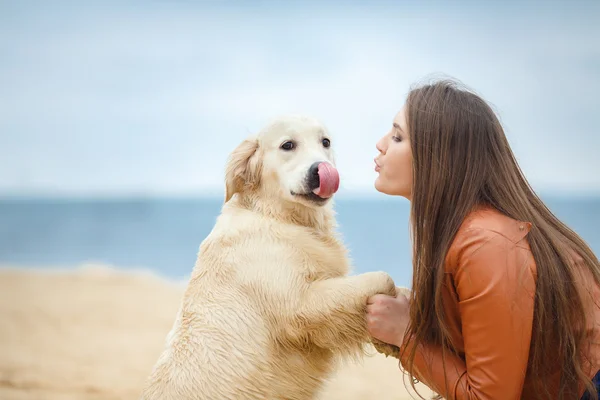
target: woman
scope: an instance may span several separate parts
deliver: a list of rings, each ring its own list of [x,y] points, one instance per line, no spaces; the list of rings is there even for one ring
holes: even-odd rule
[[[403,108],[395,117],[392,129],[377,144],[376,170],[379,174],[375,183],[376,189],[386,194],[403,196],[411,202],[411,228],[413,240],[413,277],[411,299],[378,295],[368,299],[367,324],[372,337],[400,347],[400,363],[407,372],[447,399],[596,399],[600,365],[600,263],[584,241],[554,216],[532,190],[518,166],[497,117],[483,99],[450,81],[442,81],[412,89]]]

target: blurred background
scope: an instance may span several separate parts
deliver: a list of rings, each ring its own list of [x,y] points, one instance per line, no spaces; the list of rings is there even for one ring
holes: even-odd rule
[[[137,399],[171,328],[200,244],[212,228],[224,198],[224,166],[229,153],[246,137],[280,114],[304,113],[321,119],[331,131],[342,185],[335,199],[340,231],[351,252],[356,272],[388,270],[399,285],[410,286],[411,274],[408,201],[379,194],[373,188],[375,143],[389,129],[411,86],[429,78],[454,77],[483,96],[498,113],[523,171],[548,206],[600,254],[600,1],[284,1],[157,1],[58,1],[0,0],[0,399],[96,400]],[[368,358],[363,365],[341,369],[325,389],[323,400],[408,399],[395,359]]]
[[[173,279],[186,279],[193,266],[199,244],[209,232],[222,205],[224,163],[230,151],[246,136],[280,113],[306,113],[320,118],[331,130],[342,181],[336,200],[341,232],[351,251],[357,272],[380,269],[388,270],[402,286],[410,283],[409,202],[380,195],[373,189],[375,143],[389,128],[411,85],[432,77],[448,76],[458,79],[487,99],[498,113],[525,174],[553,211],[586,239],[595,251],[600,253],[600,121],[600,1],[491,2],[460,1],[301,1],[206,1],[1,1],[0,9],[0,264],[21,268],[75,268],[86,263],[101,263],[120,269],[145,269]]]

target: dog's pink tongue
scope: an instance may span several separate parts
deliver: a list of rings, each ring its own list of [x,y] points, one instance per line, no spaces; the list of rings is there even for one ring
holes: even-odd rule
[[[329,198],[338,190],[340,181],[338,172],[336,168],[332,165],[326,162],[323,162],[318,165],[318,173],[320,182],[320,186],[312,191],[321,198]]]

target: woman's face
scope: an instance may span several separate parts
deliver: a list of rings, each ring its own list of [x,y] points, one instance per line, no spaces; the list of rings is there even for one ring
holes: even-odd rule
[[[375,159],[375,171],[379,173],[375,181],[375,189],[385,194],[402,196],[410,200],[412,196],[412,155],[405,114],[405,106],[396,114],[390,131],[379,140],[376,145],[379,154]]]

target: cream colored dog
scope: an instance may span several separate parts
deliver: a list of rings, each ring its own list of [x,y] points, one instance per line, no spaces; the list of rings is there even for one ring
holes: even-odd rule
[[[335,355],[358,355],[370,338],[366,330],[365,311],[367,298],[378,293],[395,295],[396,290],[393,280],[385,272],[372,272],[348,277],[349,265],[345,248],[335,233],[335,221],[331,198],[340,184],[328,132],[319,122],[309,118],[291,116],[274,121],[255,136],[242,142],[232,153],[226,169],[226,190],[225,203],[212,231],[201,245],[197,260],[174,325],[166,340],[166,346],[148,380],[142,395],[143,400],[206,399],[310,399],[315,397],[324,380],[331,372]]]

